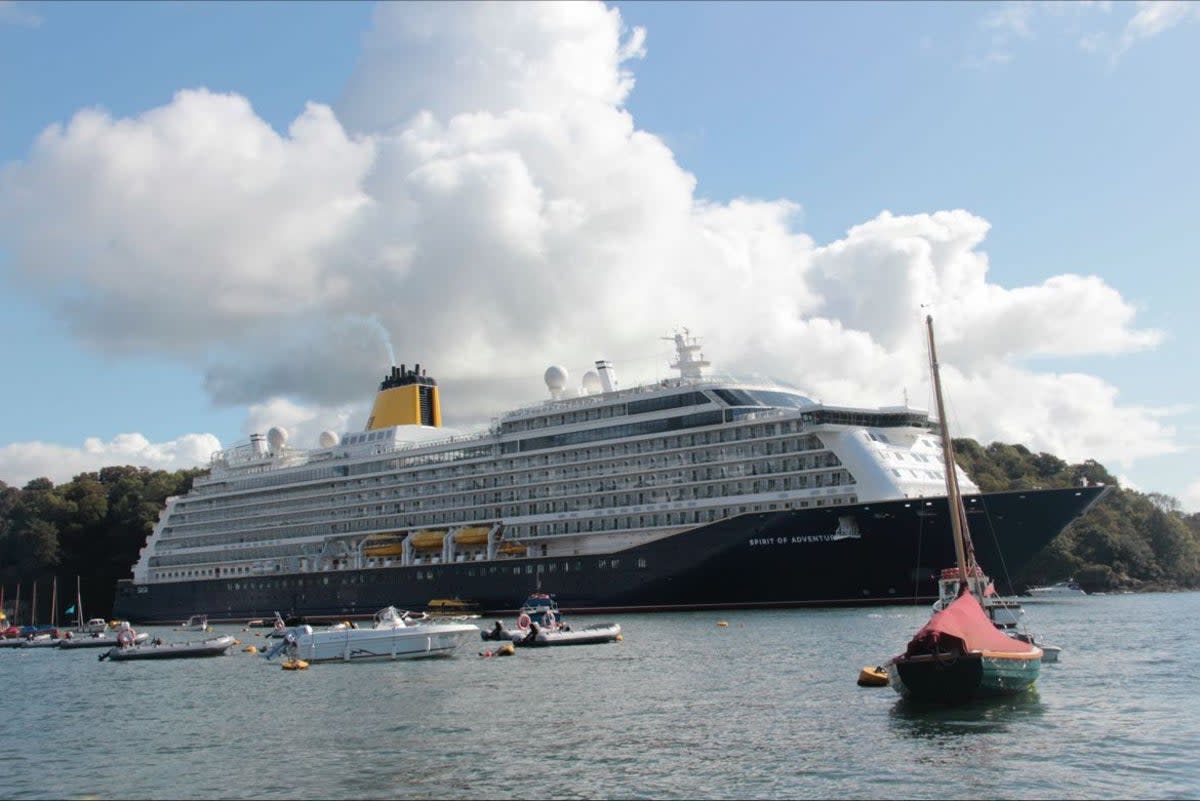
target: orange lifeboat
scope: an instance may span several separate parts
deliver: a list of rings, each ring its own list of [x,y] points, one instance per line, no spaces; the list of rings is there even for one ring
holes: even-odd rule
[[[486,544],[488,535],[490,528],[485,526],[474,526],[461,529],[456,533],[454,539],[456,544],[461,545],[479,545]]]
[[[421,530],[410,535],[409,540],[414,548],[425,549],[441,548],[446,534],[446,530]]]
[[[363,547],[363,554],[368,557],[377,558],[383,558],[401,556],[403,552],[403,534],[396,533],[368,538]]]

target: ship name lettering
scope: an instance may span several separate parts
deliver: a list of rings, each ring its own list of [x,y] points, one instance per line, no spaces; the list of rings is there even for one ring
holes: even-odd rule
[[[746,542],[750,547],[777,545],[822,543],[834,541],[839,538],[832,534],[818,534],[816,535],[798,535],[790,537],[751,538]]]

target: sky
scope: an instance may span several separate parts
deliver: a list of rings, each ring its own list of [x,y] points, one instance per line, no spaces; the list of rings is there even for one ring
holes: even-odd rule
[[[0,0],[0,479],[13,487],[123,463],[170,470],[206,464],[211,453],[279,425],[296,447],[314,447],[321,430],[361,430],[378,383],[391,364],[420,364],[440,383],[446,425],[472,430],[511,408],[546,399],[545,367],[563,365],[573,387],[598,358],[612,360],[622,386],[671,376],[668,336],[684,326],[699,337],[715,372],[782,380],[831,405],[932,405],[921,319],[933,313],[954,435],[1018,444],[1074,462],[1095,459],[1136,490],[1163,493],[1200,512],[1197,254],[1200,250],[1200,111],[1193,80],[1200,71],[1200,3],[857,3],[779,2],[31,3]]]

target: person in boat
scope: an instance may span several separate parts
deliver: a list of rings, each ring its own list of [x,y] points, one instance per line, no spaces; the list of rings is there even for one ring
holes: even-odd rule
[[[490,638],[498,641],[503,639],[503,627],[501,621],[497,620],[490,634]]]
[[[526,635],[522,642],[525,643],[535,643],[539,630],[538,624],[531,622],[529,631]]]

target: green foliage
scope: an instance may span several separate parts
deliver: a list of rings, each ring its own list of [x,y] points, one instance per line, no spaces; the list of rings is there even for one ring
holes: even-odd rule
[[[0,481],[0,577],[11,609],[12,593],[17,583],[22,583],[22,606],[28,603],[33,582],[39,583],[38,620],[47,621],[50,607],[49,589],[53,578],[58,577],[60,611],[74,602],[74,576],[79,576],[86,615],[106,616],[110,613],[117,579],[130,578],[132,567],[168,496],[187,493],[195,477],[207,471],[195,469],[170,472],[125,466],[104,468],[98,472],[82,473],[66,484],[56,486],[47,478],[34,479],[18,490]]]
[[[1077,486],[1084,482],[1109,485],[1114,488],[1086,514],[1044,547],[1014,580],[1017,585],[1043,584],[1073,577],[1089,591],[1105,591],[1121,588],[1200,588],[1200,515],[1184,516],[1176,499],[1160,493],[1145,494],[1119,487],[1119,482],[1101,465],[1091,460],[1073,466],[1047,453],[1034,454],[1023,446],[994,443],[985,448],[973,440],[954,440],[959,463],[984,492]]]

